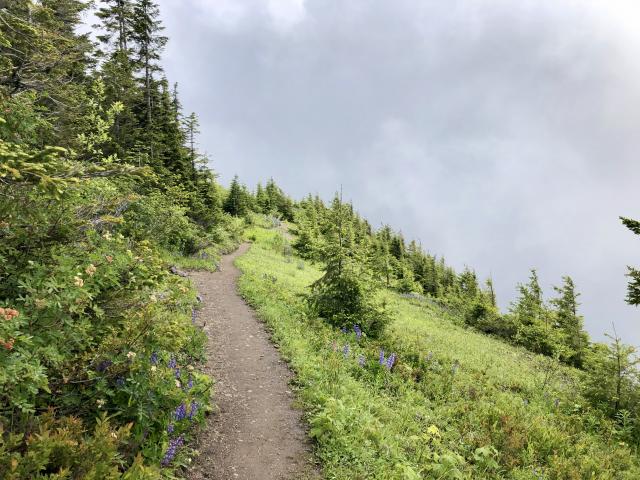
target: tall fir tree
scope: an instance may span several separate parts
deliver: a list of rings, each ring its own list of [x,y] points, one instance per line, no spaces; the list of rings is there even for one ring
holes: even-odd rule
[[[159,64],[162,52],[169,38],[161,34],[164,28],[160,19],[160,12],[157,4],[151,0],[136,0],[133,6],[132,29],[132,38],[135,43],[134,47],[136,64],[141,73],[141,77],[144,93],[144,112],[145,124],[147,132],[151,132],[153,119],[154,74],[162,70]],[[154,157],[153,142],[151,148],[151,156]]]
[[[640,305],[640,269],[629,266],[627,275],[630,279],[628,285],[626,300],[628,304],[636,306]],[[620,218],[624,225],[636,235],[640,235],[640,222],[629,218],[621,217]]]
[[[583,365],[585,356],[589,343],[589,338],[583,327],[583,318],[578,313],[578,296],[580,295],[576,290],[573,280],[568,275],[562,278],[563,283],[561,287],[553,286],[558,296],[549,302],[555,307],[557,326],[562,332],[564,336],[564,341],[568,349],[566,354],[564,360],[578,367]]]

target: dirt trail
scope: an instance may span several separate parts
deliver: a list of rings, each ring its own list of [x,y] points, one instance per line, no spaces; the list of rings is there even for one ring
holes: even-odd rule
[[[293,395],[288,384],[292,374],[269,339],[262,322],[257,319],[254,312],[237,293],[236,282],[241,272],[232,264],[236,258],[246,252],[248,245],[244,244],[234,253],[222,258],[219,272],[193,272],[189,274],[203,299],[203,308],[198,312],[197,323],[203,327],[208,337],[206,372],[215,378],[215,401],[218,411],[209,417],[207,426],[199,437],[197,448],[201,452],[188,476],[192,480],[296,480],[314,478],[308,439],[302,426],[301,413],[292,407]]]

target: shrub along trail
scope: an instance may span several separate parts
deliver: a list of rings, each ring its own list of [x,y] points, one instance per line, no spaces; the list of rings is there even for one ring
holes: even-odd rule
[[[203,300],[203,306],[198,315],[198,321],[208,336],[206,373],[216,378],[215,399],[218,410],[209,420],[207,426],[200,436],[197,447],[200,453],[189,475],[191,480],[210,479],[217,480],[236,479],[245,480],[296,479],[306,478],[312,474],[310,447],[301,420],[301,413],[292,407],[293,395],[289,386],[292,374],[271,342],[262,322],[258,320],[253,311],[237,293],[236,282],[240,274],[233,262],[249,248],[245,243],[234,253],[223,257],[220,272],[192,272],[191,277]]]

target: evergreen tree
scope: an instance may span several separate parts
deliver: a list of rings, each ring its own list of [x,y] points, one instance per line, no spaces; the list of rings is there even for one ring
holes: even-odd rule
[[[574,282],[569,276],[565,276],[561,287],[553,287],[559,296],[551,300],[551,304],[556,308],[557,327],[561,330],[564,335],[564,341],[568,348],[565,360],[573,365],[578,367],[582,366],[587,348],[589,344],[589,339],[588,335],[583,328],[583,319],[578,313],[578,303],[577,299],[580,294],[576,292]]]
[[[355,240],[353,208],[342,202],[341,196],[336,195],[323,223],[324,239],[320,253],[325,264],[323,276],[312,285],[308,301],[312,311],[336,327],[352,328],[354,324],[360,325],[365,333],[373,337],[380,336],[389,320],[382,306],[375,301],[376,287],[366,266],[365,255],[368,245],[358,244]]]
[[[517,285],[520,295],[516,302],[512,304],[511,311],[514,316],[517,327],[516,342],[535,352],[551,356],[566,356],[562,334],[555,327],[551,313],[544,304],[541,290],[536,270],[532,268],[528,284]]]
[[[627,276],[631,279],[628,284],[628,288],[626,300],[628,304],[636,306],[640,305],[640,269],[632,267],[628,267],[628,272]],[[621,220],[627,228],[637,235],[640,235],[640,222],[624,217],[620,217]]]
[[[471,299],[475,298],[478,294],[479,290],[477,278],[476,273],[472,270],[467,267],[465,267],[464,271],[459,275],[458,280],[458,284],[461,292],[463,296]]]
[[[131,0],[100,0],[102,5],[95,13],[96,17],[101,20],[101,24],[94,26],[101,29],[101,34],[97,36],[99,41],[111,51],[109,52],[100,52],[103,56],[107,54],[113,55],[118,54],[123,54],[128,58],[130,51],[130,46],[133,34],[133,6]]]
[[[242,216],[246,215],[248,211],[247,206],[247,200],[245,196],[245,191],[240,183],[237,174],[233,179],[227,196],[224,202],[223,207],[224,211],[234,216]]]
[[[497,301],[492,278],[488,278],[486,281],[485,286],[486,284],[486,290],[490,305],[494,307],[497,307]]]
[[[165,29],[161,23],[159,9],[156,3],[151,0],[136,0],[133,7],[132,26],[133,31],[132,37],[135,42],[136,63],[142,72],[142,77],[145,102],[145,114],[147,130],[150,130],[152,124],[153,74],[162,70],[158,63],[168,39],[160,33]]]
[[[198,157],[196,149],[196,136],[200,133],[199,128],[199,122],[196,114],[192,112],[189,116],[184,119],[183,123],[186,135],[189,153],[189,158],[194,172],[194,176],[197,169]]]

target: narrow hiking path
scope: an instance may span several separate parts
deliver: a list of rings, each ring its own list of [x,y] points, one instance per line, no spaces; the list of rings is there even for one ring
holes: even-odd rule
[[[241,274],[234,264],[235,259],[247,251],[249,244],[243,244],[237,251],[222,258],[219,272],[192,272],[190,276],[202,297],[203,305],[197,316],[197,323],[203,327],[208,339],[206,372],[215,378],[215,394],[216,412],[208,418],[207,426],[199,436],[197,448],[201,452],[187,476],[192,480],[298,480],[313,477],[309,441],[301,422],[301,413],[292,407],[294,397],[289,386],[292,374],[271,342],[263,324],[237,292],[237,279]]]

